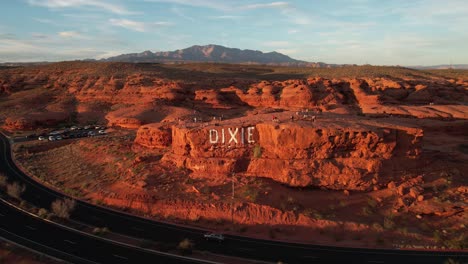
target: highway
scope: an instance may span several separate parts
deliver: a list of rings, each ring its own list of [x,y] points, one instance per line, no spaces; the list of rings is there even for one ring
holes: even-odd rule
[[[449,258],[459,260],[463,263],[468,260],[467,252],[427,251],[350,248],[301,244],[255,239],[237,236],[226,236],[226,241],[219,243],[203,239],[204,230],[185,227],[150,220],[90,204],[82,201],[77,201],[77,205],[71,217],[74,220],[93,226],[107,227],[114,232],[164,243],[175,244],[186,238],[194,240],[196,250],[208,251],[214,253],[274,262],[281,261],[288,263],[423,263],[443,263]],[[0,168],[11,180],[21,182],[26,186],[26,190],[22,197],[29,202],[39,207],[49,208],[52,201],[65,196],[34,181],[17,168],[12,159],[10,151],[10,143],[3,133],[0,137]],[[117,263],[112,252],[119,252],[109,246],[102,259],[92,260],[101,263]],[[1,226],[6,230],[16,235],[23,227]],[[66,245],[77,254],[81,254],[81,242],[78,246]],[[120,259],[120,263],[144,263],[139,261],[135,262],[129,260],[134,255],[128,254],[128,260]],[[57,234],[57,241],[63,242],[65,237]],[[79,237],[73,237],[72,241],[80,241]],[[65,249],[61,248],[55,248],[61,252]]]
[[[161,253],[158,253],[133,247],[129,247],[109,240],[99,238],[39,219],[19,210],[4,202],[0,202],[0,236],[33,249],[64,260],[75,263],[210,263],[193,259]]]

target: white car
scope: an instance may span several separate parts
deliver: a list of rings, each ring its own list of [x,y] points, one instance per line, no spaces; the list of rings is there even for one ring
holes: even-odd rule
[[[49,136],[48,139],[50,141],[55,141],[55,137],[53,136]]]
[[[211,233],[206,233],[208,234],[204,234],[204,238],[208,240],[212,240],[220,242],[224,241],[224,239],[225,239],[223,234]]]
[[[104,130],[99,130],[98,133],[101,134],[106,134],[106,131]]]
[[[38,139],[38,140],[43,141],[47,139],[43,136],[39,136]]]

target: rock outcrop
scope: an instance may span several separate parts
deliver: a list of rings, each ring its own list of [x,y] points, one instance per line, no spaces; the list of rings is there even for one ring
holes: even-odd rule
[[[371,187],[379,177],[385,161],[395,158],[414,158],[419,155],[422,136],[422,130],[413,128],[401,128],[378,126],[341,124],[289,122],[278,124],[271,122],[263,122],[239,125],[230,125],[228,121],[204,127],[172,126],[171,151],[165,155],[164,159],[185,167],[192,171],[194,177],[227,177],[233,172],[246,176],[265,177],[293,186],[321,186],[332,189],[365,190]],[[145,129],[139,131],[136,141],[154,147],[165,147],[169,145],[166,129],[162,129],[152,129],[156,143],[151,144]]]

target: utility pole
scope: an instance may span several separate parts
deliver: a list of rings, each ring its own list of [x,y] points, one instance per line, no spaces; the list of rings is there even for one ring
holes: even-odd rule
[[[233,220],[234,212],[234,206],[235,190],[234,180],[235,178],[235,173],[232,173],[231,175],[232,189],[231,206],[231,219],[232,229],[234,229],[234,218]]]

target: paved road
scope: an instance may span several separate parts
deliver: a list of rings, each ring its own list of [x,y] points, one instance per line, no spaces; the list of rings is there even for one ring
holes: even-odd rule
[[[468,256],[466,252],[436,252],[422,251],[366,249],[308,245],[270,241],[234,236],[226,236],[226,240],[220,243],[203,240],[204,230],[184,227],[149,220],[78,201],[77,206],[71,217],[75,220],[91,225],[107,227],[113,231],[128,235],[166,243],[179,243],[183,238],[188,238],[194,241],[196,249],[208,251],[215,253],[275,262],[280,260],[287,263],[415,263],[443,263],[449,258],[468,261]],[[10,153],[10,145],[7,138],[0,134],[0,171],[4,171],[11,180],[21,181],[27,186],[23,198],[39,207],[50,208],[50,203],[63,195],[47,188],[33,181],[17,168],[12,161]]]
[[[128,247],[124,245],[107,240],[98,238],[39,219],[17,209],[3,202],[0,202],[0,236],[16,242],[36,250],[61,259],[75,263],[208,263],[193,259],[148,251],[133,247]]]

